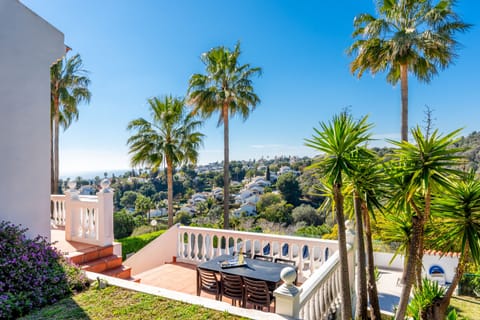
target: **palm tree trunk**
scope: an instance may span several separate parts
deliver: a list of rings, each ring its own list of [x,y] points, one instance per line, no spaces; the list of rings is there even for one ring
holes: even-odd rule
[[[401,137],[402,141],[408,141],[408,68],[406,64],[404,65],[400,65],[401,87],[401,100],[402,104],[401,115]]]
[[[335,211],[337,220],[338,228],[339,253],[340,261],[340,279],[341,293],[342,315],[342,320],[352,320],[352,307],[349,280],[348,259],[347,250],[346,233],[345,222],[343,210],[343,196],[341,192],[341,184],[335,182],[334,189]]]
[[[53,138],[54,134],[54,127],[53,122],[54,124],[53,114],[51,117],[50,136],[50,153],[51,179],[51,194],[55,194],[54,189],[55,166],[54,159],[54,142]]]
[[[415,279],[415,268],[417,264],[418,242],[421,232],[421,228],[422,226],[420,220],[417,216],[412,216],[412,232],[413,232],[408,254],[407,261],[405,276],[404,281],[404,286],[403,286],[397,311],[395,318],[397,320],[404,320],[409,299],[413,283]]]
[[[53,190],[53,194],[58,194],[59,172],[59,117],[58,112],[55,116],[55,120],[54,127],[55,125],[54,140],[54,177]]]
[[[367,287],[370,303],[372,309],[371,316],[371,320],[381,320],[381,318],[379,302],[375,276],[375,269],[373,251],[372,235],[370,223],[370,217],[365,203],[362,203],[362,208],[364,225],[365,235],[365,242],[367,257],[367,280],[368,282]]]
[[[223,198],[224,202],[224,229],[229,229],[229,207],[230,203],[229,186],[230,185],[229,178],[229,130],[228,105],[224,103],[223,108],[224,135],[224,194]]]
[[[170,228],[173,224],[173,172],[172,163],[171,159],[166,158],[167,168],[167,186],[168,192],[167,196],[168,200],[168,228]]]
[[[367,319],[367,306],[368,302],[367,293],[366,266],[366,259],[364,237],[363,222],[361,204],[361,199],[356,191],[354,191],[354,208],[356,224],[356,238],[357,266],[356,278],[357,284],[356,308],[355,317],[357,319]]]
[[[423,288],[422,287],[422,272],[423,266],[424,244],[425,225],[429,220],[430,215],[431,197],[431,190],[429,186],[426,191],[425,198],[425,204],[424,213],[420,220],[421,224],[421,230],[420,228],[421,233],[418,242],[417,262],[416,269],[416,284],[419,289]]]
[[[442,299],[434,304],[433,307],[434,320],[442,320],[446,318],[447,309],[449,308],[451,298],[457,286],[463,275],[467,261],[468,254],[469,250],[468,242],[467,242],[463,253],[460,259],[453,279],[451,284]]]

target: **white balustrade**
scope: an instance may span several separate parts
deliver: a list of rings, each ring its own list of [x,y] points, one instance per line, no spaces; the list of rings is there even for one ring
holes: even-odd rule
[[[52,220],[55,225],[65,227],[65,232],[66,240],[104,246],[113,244],[113,193],[109,188],[109,182],[106,178],[102,183],[102,190],[95,196],[91,196],[79,195],[73,184],[69,185],[71,189],[64,195],[51,195],[52,209]]]
[[[234,231],[230,230],[189,227],[182,226],[178,228],[177,248],[176,261],[198,264],[223,254],[232,254],[236,252],[242,251],[248,255],[260,254],[287,259],[294,260],[298,268],[298,274],[300,282],[304,280],[324,263],[332,255],[338,250],[338,246],[337,241],[281,235]]]
[[[53,225],[58,226],[64,227],[65,225],[66,210],[65,207],[65,195],[51,195],[51,206],[52,210],[51,215],[51,221]]]

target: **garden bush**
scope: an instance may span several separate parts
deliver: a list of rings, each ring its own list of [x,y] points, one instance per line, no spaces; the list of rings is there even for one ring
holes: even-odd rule
[[[144,234],[137,236],[132,236],[125,238],[116,240],[122,244],[122,255],[124,260],[126,259],[126,255],[132,253],[139,251],[142,248],[162,234],[167,230],[160,230],[152,233]]]
[[[88,286],[88,281],[77,267],[66,262],[63,256],[43,238],[39,236],[31,240],[24,235],[27,230],[3,220],[0,224],[0,319],[13,319],[28,313],[33,309],[54,303],[76,291],[80,291]]]

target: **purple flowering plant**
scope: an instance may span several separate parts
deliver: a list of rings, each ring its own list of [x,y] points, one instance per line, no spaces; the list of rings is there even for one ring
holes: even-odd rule
[[[0,221],[0,319],[13,319],[28,313],[32,310],[55,302],[72,294],[84,290],[88,285],[88,281],[80,269],[74,265],[66,261],[62,255],[43,238],[39,236],[33,239],[29,239],[24,235],[27,230],[5,221]]]

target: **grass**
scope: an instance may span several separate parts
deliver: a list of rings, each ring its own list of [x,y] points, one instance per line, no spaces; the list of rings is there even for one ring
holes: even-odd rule
[[[457,310],[458,315],[467,319],[473,320],[480,319],[480,298],[476,298],[467,296],[459,296],[455,297],[452,297],[451,301],[451,305]]]
[[[132,236],[116,240],[122,244],[122,257],[125,261],[127,254],[139,251],[142,248],[162,234],[167,230],[161,230],[159,231],[153,232],[136,236]]]
[[[139,320],[154,319],[176,319],[203,320],[212,319],[216,320],[223,319],[227,320],[244,318],[227,313],[208,309],[200,306],[188,304],[156,296],[123,289],[117,287],[109,286],[104,289],[94,289],[94,288],[69,298],[64,299],[53,305],[44,308],[21,318],[25,320],[50,319],[70,319],[74,320],[91,319]]]

